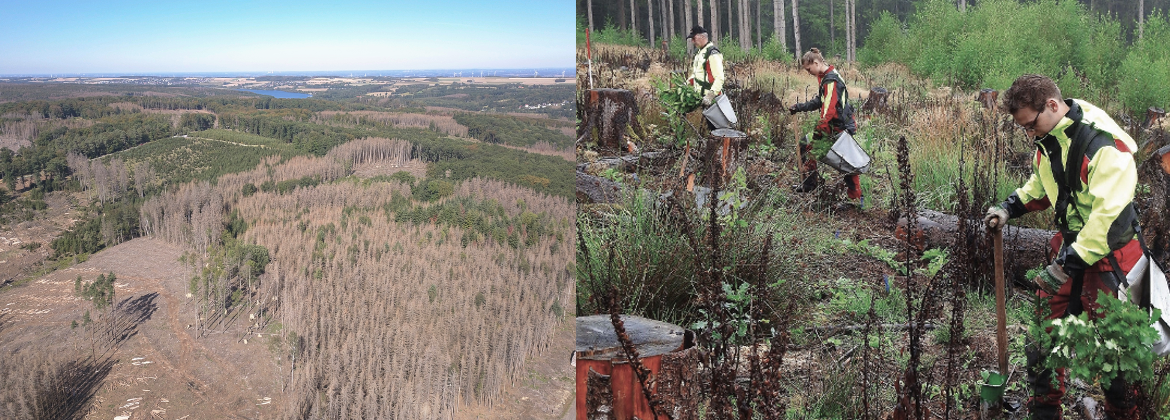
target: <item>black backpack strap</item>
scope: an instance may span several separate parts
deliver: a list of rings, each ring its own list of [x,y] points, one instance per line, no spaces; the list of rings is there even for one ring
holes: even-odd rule
[[[1107,258],[1112,268],[1111,275],[1107,276],[1102,275],[1101,278],[1103,283],[1115,294],[1118,292],[1120,285],[1125,285],[1128,289],[1129,285],[1128,282],[1121,268],[1114,252],[1108,254]]]

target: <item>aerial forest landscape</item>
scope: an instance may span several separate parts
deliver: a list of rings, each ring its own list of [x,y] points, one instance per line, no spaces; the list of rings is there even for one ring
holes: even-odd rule
[[[1047,202],[997,228],[984,220],[1042,168],[1040,126],[1065,121],[1035,109],[1023,119],[1008,104],[1008,90],[1026,74],[1044,75],[1070,101],[1116,123],[1111,146],[1122,152],[1137,186],[1123,192],[1136,211],[1143,256],[1164,270],[1170,263],[1170,147],[1165,111],[1170,103],[1170,1],[850,0],[673,1],[577,0],[576,23],[577,132],[576,203],[577,419],[982,419],[987,418],[1170,419],[1170,363],[1155,351],[1166,307],[1142,301],[1136,288],[1121,300],[1102,292],[1087,314],[1049,320],[1046,274],[1063,262],[1057,215]],[[819,107],[801,107],[824,94],[824,79],[848,86],[839,101],[857,123],[852,138],[869,159],[853,195],[853,172],[833,168],[824,157],[810,168],[802,138],[817,140],[824,128]],[[1067,368],[1061,394],[1042,408],[1034,393],[1056,380],[1029,375],[1032,368]],[[1085,184],[1101,173],[1085,169],[1080,173]],[[713,59],[704,41],[716,46],[720,60]],[[1113,386],[1123,376],[1129,387]]]
[[[335,40],[373,45],[382,59],[332,52],[297,56],[296,64],[264,52],[215,51],[202,62],[167,61],[176,51],[168,41],[135,43],[113,60],[101,62],[74,47],[42,48],[9,47],[0,70],[0,382],[0,419],[382,418],[387,419],[561,419],[573,410],[573,378],[568,359],[574,340],[576,206],[571,202],[574,73],[569,64],[569,8],[481,5],[448,14],[444,32],[428,32],[381,6],[361,17],[343,9],[319,14],[292,3],[280,15],[311,26],[268,28],[294,37],[323,36],[325,28],[359,24],[378,29],[334,31]],[[549,22],[511,35],[551,41],[513,48],[506,62],[468,50],[479,44],[426,43],[489,29],[468,16],[507,12]],[[99,13],[195,13],[164,4],[132,12],[120,3]],[[413,32],[412,45],[387,48],[377,41]],[[53,9],[21,6],[10,11],[33,20]],[[249,38],[254,27],[239,22],[224,29]],[[77,26],[98,27],[97,19],[72,16]],[[411,12],[438,17],[429,6]]]

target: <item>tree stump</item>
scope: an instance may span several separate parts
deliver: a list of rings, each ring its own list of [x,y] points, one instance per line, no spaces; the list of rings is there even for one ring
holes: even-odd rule
[[[1170,175],[1170,146],[1167,146],[1160,149],[1155,152],[1153,157],[1160,165],[1164,172],[1168,175]]]
[[[993,89],[985,88],[981,89],[977,96],[977,101],[983,104],[985,109],[994,109],[996,106],[998,95],[998,91]]]
[[[867,112],[878,112],[885,111],[888,107],[888,101],[889,91],[882,87],[874,87],[870,89],[868,98],[862,107],[862,111]]]
[[[745,133],[731,129],[717,129],[711,132],[712,137],[708,138],[705,145],[705,165],[708,167],[708,175],[721,174],[720,185],[726,182],[742,164],[745,157],[743,152],[747,149],[748,138]]]
[[[635,117],[639,112],[637,103],[634,95],[631,91],[618,89],[593,89],[584,91],[583,105],[584,115],[583,122],[578,130],[578,136],[577,143],[593,139],[593,129],[597,130],[599,134],[597,141],[600,147],[610,149],[625,149],[626,142],[622,139],[628,127],[632,126],[637,132],[641,132],[641,128]]]
[[[1144,129],[1158,124],[1158,121],[1166,115],[1166,111],[1164,109],[1152,106],[1147,109],[1146,120],[1143,124]]]

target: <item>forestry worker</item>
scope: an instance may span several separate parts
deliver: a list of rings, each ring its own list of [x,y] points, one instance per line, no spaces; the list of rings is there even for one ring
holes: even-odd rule
[[[984,220],[989,227],[1000,228],[1010,219],[1054,206],[1056,226],[1061,230],[1051,239],[1051,255],[1056,258],[1035,280],[1042,306],[1051,311],[1046,319],[1057,319],[1087,311],[1093,319],[1103,316],[1096,301],[1099,293],[1116,296],[1118,285],[1142,255],[1141,247],[1135,237],[1137,230],[1137,214],[1132,203],[1137,182],[1136,164],[1133,155],[1137,143],[1103,110],[1080,99],[1063,99],[1060,90],[1050,78],[1039,75],[1023,75],[1005,92],[1002,107],[1034,142],[1036,149],[1031,177],[1001,204],[989,208]],[[1043,368],[1045,353],[1030,342],[1026,349],[1028,378],[1032,388],[1029,409],[1034,419],[1061,419],[1060,402],[1065,390],[1066,369],[1056,369],[1057,383],[1051,380],[1052,370]],[[1133,391],[1120,374],[1105,390],[1107,416],[1112,419],[1136,418]]]
[[[691,39],[696,47],[696,53],[693,59],[691,75],[687,82],[703,97],[702,103],[709,106],[717,95],[721,94],[725,80],[724,76],[723,57],[720,51],[709,40],[708,33],[703,27],[696,25],[692,29],[687,39]]]

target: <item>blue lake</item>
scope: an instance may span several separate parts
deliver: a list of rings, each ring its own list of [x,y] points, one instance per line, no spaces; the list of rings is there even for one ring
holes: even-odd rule
[[[288,98],[297,99],[308,98],[312,96],[309,94],[288,92],[284,91],[272,90],[263,90],[241,89],[235,89],[241,91],[245,91],[257,94],[271,96],[278,98]]]

